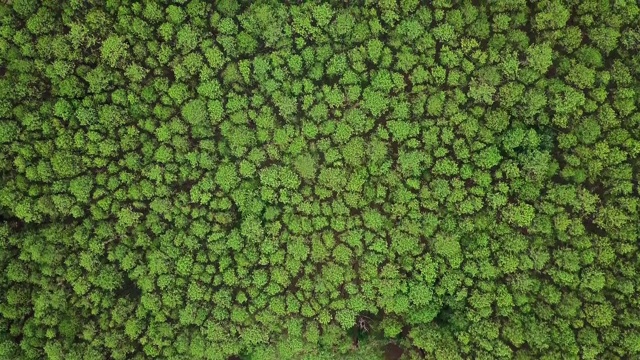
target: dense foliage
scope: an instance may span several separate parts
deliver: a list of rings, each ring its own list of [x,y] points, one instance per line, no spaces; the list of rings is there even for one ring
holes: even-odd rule
[[[299,2],[221,0],[14,0],[0,6],[0,359],[226,359],[234,355],[252,359],[380,358],[401,355],[406,359],[627,359],[640,357],[639,166],[640,162],[640,10],[635,0],[554,0],[434,1],[428,6],[417,0]]]

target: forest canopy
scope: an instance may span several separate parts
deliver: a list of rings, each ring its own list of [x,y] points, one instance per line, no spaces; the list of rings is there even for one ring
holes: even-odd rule
[[[10,0],[0,6],[0,359],[104,360],[351,359],[631,359],[640,357],[640,260],[639,256],[640,96],[640,9],[634,0],[461,0],[312,1],[164,0]]]

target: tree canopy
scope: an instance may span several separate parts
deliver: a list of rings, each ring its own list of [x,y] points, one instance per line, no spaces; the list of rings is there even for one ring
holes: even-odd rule
[[[640,203],[640,8],[635,1],[566,0],[398,1],[13,0],[0,3],[0,271],[0,359],[138,360],[319,359],[631,359],[640,357]]]

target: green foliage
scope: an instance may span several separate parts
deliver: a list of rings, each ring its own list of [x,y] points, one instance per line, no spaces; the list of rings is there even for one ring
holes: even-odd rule
[[[238,184],[239,180],[236,170],[235,165],[231,164],[222,164],[217,170],[215,174],[215,182],[223,191],[228,192],[232,189]]]
[[[52,156],[51,161],[52,167],[57,175],[63,178],[72,177],[82,172],[80,160],[78,156],[73,154],[69,152],[58,151]]]
[[[0,268],[0,359],[38,359],[378,359],[406,359],[635,359],[640,353],[637,288],[638,214],[640,34],[640,9],[634,1],[396,1],[332,2],[205,0],[86,1],[14,0],[0,3]]]
[[[114,67],[119,63],[117,62],[124,60],[128,54],[127,50],[128,48],[128,44],[126,44],[124,38],[120,36],[115,35],[111,35],[102,43],[101,50],[101,56],[102,60],[106,62],[109,66]]]
[[[193,127],[200,125],[204,125],[207,120],[207,110],[205,102],[200,99],[189,101],[181,110],[182,117]]]
[[[544,75],[553,63],[553,55],[551,47],[546,42],[541,44],[535,44],[527,49],[526,52],[528,65],[534,70],[540,74]]]

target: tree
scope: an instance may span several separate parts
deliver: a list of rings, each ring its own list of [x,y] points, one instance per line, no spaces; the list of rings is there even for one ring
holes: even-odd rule
[[[181,112],[183,117],[189,124],[193,126],[204,125],[207,121],[207,112],[206,105],[204,101],[199,99],[189,101],[184,107],[183,105]]]
[[[227,192],[236,187],[239,181],[235,166],[231,164],[224,164],[217,168],[215,178],[215,182],[222,190]]]
[[[128,55],[127,51],[129,46],[125,41],[123,37],[115,35],[111,35],[102,43],[101,50],[101,56],[102,60],[106,62],[109,66],[114,67],[118,66],[119,61],[124,60]]]
[[[545,43],[540,44],[536,44],[531,47],[527,50],[527,61],[530,67],[534,70],[540,75],[544,75],[553,62],[552,57],[553,55],[551,47]]]
[[[76,155],[69,152],[60,151],[54,154],[51,160],[52,167],[56,174],[61,177],[72,177],[78,174],[82,171],[81,168],[80,158]]]

